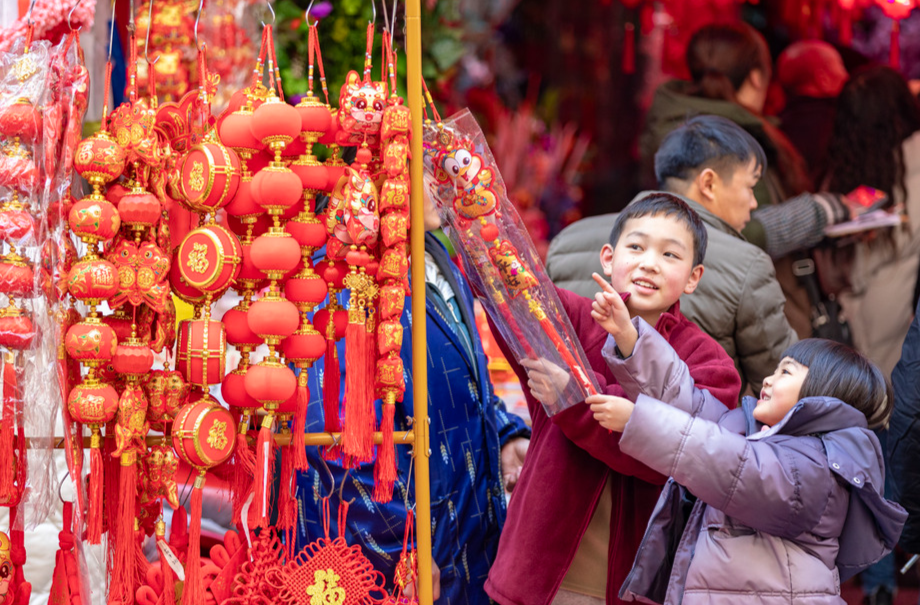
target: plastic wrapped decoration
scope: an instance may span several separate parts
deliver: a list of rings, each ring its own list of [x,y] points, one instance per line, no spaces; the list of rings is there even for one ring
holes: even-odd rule
[[[517,357],[540,360],[566,371],[570,378],[564,387],[557,389],[555,402],[542,402],[549,416],[581,402],[598,389],[582,349],[520,217],[510,202],[500,173],[480,127],[468,110],[463,111],[437,124],[426,124],[424,130],[426,188],[438,205],[452,242],[462,258],[466,273],[485,308],[496,323],[503,337]]]

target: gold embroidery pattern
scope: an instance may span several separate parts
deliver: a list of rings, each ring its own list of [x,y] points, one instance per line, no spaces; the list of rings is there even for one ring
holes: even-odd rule
[[[310,595],[310,605],[340,605],[344,603],[346,594],[344,588],[338,587],[338,582],[340,578],[331,568],[326,570],[316,570],[314,573],[314,584],[306,588],[307,595]]]
[[[22,82],[30,78],[37,72],[38,68],[34,59],[30,56],[25,56],[16,62],[12,68],[14,76],[21,82]]]
[[[189,185],[192,190],[199,193],[204,187],[203,166],[202,162],[197,161],[193,161],[193,165],[189,175]]]
[[[209,268],[209,263],[206,256],[207,252],[207,247],[203,244],[195,243],[187,261],[187,267],[191,270],[197,273],[204,273]]]
[[[226,435],[226,430],[227,426],[225,422],[219,421],[215,421],[210,430],[207,442],[210,446],[217,450],[221,451],[226,447],[228,439]]]

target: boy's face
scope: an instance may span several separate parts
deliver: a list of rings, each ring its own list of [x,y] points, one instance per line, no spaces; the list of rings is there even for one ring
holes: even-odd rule
[[[682,294],[693,293],[703,272],[703,265],[694,265],[694,247],[693,236],[689,228],[675,217],[666,216],[662,214],[630,219],[626,222],[616,246],[605,245],[601,251],[601,264],[612,285],[618,292],[631,294],[626,304],[632,316],[640,316],[654,327],[660,314],[670,308]]]
[[[736,230],[740,232],[751,219],[751,211],[757,207],[757,203],[753,190],[761,176],[761,169],[757,167],[755,158],[751,158],[747,164],[738,167],[724,179],[713,171],[709,190],[703,193],[709,198],[707,206],[711,212],[723,220]]]

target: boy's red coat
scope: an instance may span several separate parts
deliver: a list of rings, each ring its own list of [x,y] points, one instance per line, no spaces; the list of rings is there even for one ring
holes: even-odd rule
[[[488,595],[501,605],[548,605],[556,594],[595,509],[608,472],[613,496],[608,556],[607,604],[621,603],[616,594],[630,570],[650,516],[666,478],[619,451],[619,433],[610,433],[595,421],[588,406],[579,403],[549,419],[540,404],[525,390],[533,422],[531,443],[520,479],[513,492],[496,559],[485,586]],[[715,341],[682,315],[677,302],[668,312],[663,313],[655,326],[686,363],[697,387],[707,389],[730,408],[736,407],[742,384],[731,359]],[[602,390],[608,394],[625,396],[600,354],[608,333],[591,318],[591,300],[558,288],[558,294]],[[526,374],[505,351],[522,383],[526,386]]]

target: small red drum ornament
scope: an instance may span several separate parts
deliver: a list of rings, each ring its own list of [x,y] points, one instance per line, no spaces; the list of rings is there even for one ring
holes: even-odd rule
[[[235,151],[217,142],[206,142],[192,148],[185,157],[181,169],[180,187],[184,200],[194,210],[207,213],[212,212],[228,204],[235,195],[239,186],[241,171],[240,159]]]
[[[224,327],[221,322],[200,319],[182,321],[179,326],[178,347],[176,369],[180,372],[187,383],[194,385],[216,384],[221,382],[225,373],[226,350],[227,344]]]
[[[242,260],[242,248],[238,237],[227,229],[218,225],[208,225],[188,233],[179,248],[177,255],[178,269],[184,281],[189,285],[204,292],[216,292],[226,289],[236,278],[240,271]]]
[[[226,461],[231,455],[235,445],[235,423],[229,411],[220,406],[211,398],[207,397],[196,402],[187,404],[178,411],[172,426],[172,443],[178,457],[195,468],[202,469],[212,468]]]

